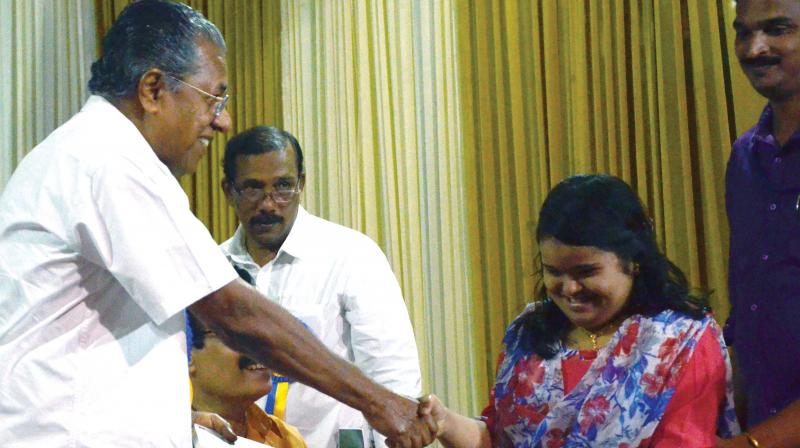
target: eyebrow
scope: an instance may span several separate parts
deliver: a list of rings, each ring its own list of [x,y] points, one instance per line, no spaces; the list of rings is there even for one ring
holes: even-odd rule
[[[733,21],[733,28],[737,30],[745,29],[749,28],[758,29],[762,29],[771,26],[781,25],[784,26],[796,27],[797,25],[794,20],[785,16],[781,16],[768,19],[758,22],[752,27],[748,27],[737,19]]]
[[[240,186],[243,187],[247,187],[262,188],[267,184],[264,182],[259,180],[253,179],[246,179],[241,182]]]
[[[584,263],[582,264],[574,265],[564,271],[584,270],[589,269],[596,269],[601,265],[598,263]],[[547,269],[560,270],[560,269],[542,262],[542,266]]]
[[[227,93],[228,87],[229,86],[225,83],[221,83],[217,88],[217,90],[215,94],[217,96],[223,96]]]

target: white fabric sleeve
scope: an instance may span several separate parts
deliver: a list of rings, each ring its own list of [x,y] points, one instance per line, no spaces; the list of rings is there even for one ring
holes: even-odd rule
[[[92,261],[106,268],[156,324],[160,324],[181,310],[235,279],[237,275],[205,227],[191,212],[187,198],[176,179],[164,173],[160,175],[147,175],[129,161],[117,158],[113,163],[104,166],[92,175],[92,204],[85,204],[89,209],[80,214],[86,222],[76,223],[75,232],[81,244],[81,253]]]
[[[383,252],[373,241],[369,240],[354,247],[350,255],[348,277],[345,295],[345,318],[350,325],[350,335],[355,364],[371,378],[380,384],[399,394],[415,397],[421,394],[421,377],[417,347],[407,308],[403,299],[400,287]]]

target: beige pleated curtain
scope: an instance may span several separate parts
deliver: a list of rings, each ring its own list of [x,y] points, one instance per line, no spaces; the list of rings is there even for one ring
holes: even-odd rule
[[[28,151],[73,114],[78,111],[88,95],[86,84],[89,78],[89,67],[95,56],[95,20],[91,0],[26,1],[0,0],[0,100],[0,183],[0,194],[17,165]]]
[[[418,339],[425,386],[461,412],[476,413],[485,404],[504,328],[535,294],[538,252],[532,234],[538,208],[549,189],[564,177],[575,173],[606,172],[630,181],[650,209],[664,250],[687,274],[694,286],[714,291],[711,301],[721,321],[727,316],[727,228],[724,210],[724,169],[732,140],[754,123],[764,102],[749,88],[732,53],[732,8],[729,0],[502,0],[302,0],[262,1],[207,0],[191,2],[220,27],[226,38],[236,132],[260,123],[281,125],[299,137],[307,158],[308,180],[302,203],[314,213],[368,233],[383,247],[402,285]],[[196,211],[219,241],[228,237],[236,226],[218,186],[223,138],[218,138],[199,173],[184,182]],[[100,33],[126,2],[97,0]]]

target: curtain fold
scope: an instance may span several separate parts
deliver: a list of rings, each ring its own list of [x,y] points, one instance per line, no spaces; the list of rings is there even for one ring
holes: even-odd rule
[[[537,212],[551,186],[569,175],[602,171],[623,178],[635,188],[653,216],[659,241],[667,254],[686,273],[692,286],[712,291],[711,303],[721,323],[727,317],[727,225],[724,206],[724,171],[732,139],[753,124],[765,101],[759,99],[742,75],[732,51],[734,11],[729,1],[677,2],[645,1],[493,1],[465,0],[458,2],[464,148],[467,178],[477,180],[466,193],[475,323],[475,345],[486,355],[482,369],[492,372],[505,325],[534,297],[539,266],[533,233]]]
[[[383,247],[401,283],[415,329],[421,356],[425,388],[436,391],[451,404],[467,410],[476,407],[483,398],[474,373],[475,354],[469,344],[471,336],[468,270],[463,207],[464,180],[457,74],[457,40],[454,4],[448,1],[288,1],[283,2],[284,107],[286,127],[302,141],[309,166],[304,205],[317,214],[367,233]]]
[[[4,61],[0,68],[0,127],[0,191],[23,156],[57,127],[78,111],[88,96],[89,67],[95,56],[95,22],[92,0],[78,0],[21,2],[5,0],[0,2],[0,60]]]

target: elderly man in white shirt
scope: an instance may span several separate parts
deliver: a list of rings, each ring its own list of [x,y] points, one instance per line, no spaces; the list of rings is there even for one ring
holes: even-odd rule
[[[302,149],[294,136],[283,130],[268,126],[257,126],[234,137],[228,142],[224,159],[225,178],[223,188],[241,223],[233,237],[221,245],[231,262],[249,273],[258,290],[287,309],[298,318],[333,352],[350,360],[375,381],[400,394],[418,396],[421,388],[419,361],[413,331],[399,285],[383,252],[368,236],[309,214],[300,204],[300,195],[305,183]],[[360,412],[302,384],[290,383],[288,389],[276,388],[277,396],[270,399],[279,414],[285,405],[285,421],[299,429],[310,447],[335,448],[339,439],[360,433],[365,446],[384,446],[383,439],[374,434]]]
[[[103,56],[93,64],[89,98],[82,110],[30,152],[14,173],[0,199],[0,446],[7,448],[71,447],[190,447],[192,442],[183,309],[187,307],[230,346],[360,409],[400,447],[417,447],[430,442],[437,425],[428,417],[418,418],[417,403],[394,394],[365,376],[356,367],[330,352],[287,312],[241,281],[202,224],[193,215],[175,177],[193,172],[214,135],[230,128],[230,118],[225,110],[227,81],[224,40],[215,26],[188,6],[170,1],[142,0],[129,4],[111,28],[103,41]]]

